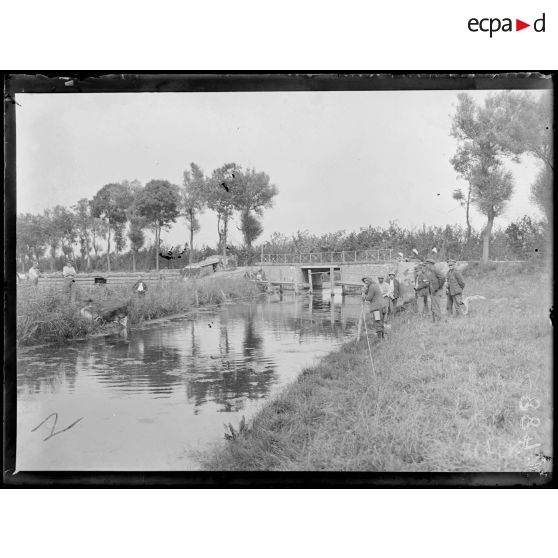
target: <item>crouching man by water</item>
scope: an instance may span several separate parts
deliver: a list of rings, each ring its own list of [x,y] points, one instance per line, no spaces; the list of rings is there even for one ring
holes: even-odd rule
[[[374,326],[378,339],[384,339],[384,332],[383,311],[384,299],[383,294],[378,284],[374,282],[371,277],[365,277],[361,280],[364,284],[362,297],[364,301],[369,302],[369,310],[370,310]]]

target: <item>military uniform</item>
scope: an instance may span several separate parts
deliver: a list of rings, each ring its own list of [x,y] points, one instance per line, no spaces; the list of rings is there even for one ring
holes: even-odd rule
[[[415,282],[414,286],[415,290],[415,295],[417,310],[420,315],[424,314],[426,308],[426,312],[430,311],[430,296],[429,283],[426,271],[422,268],[418,268],[415,273]]]
[[[383,302],[383,294],[378,284],[370,282],[364,296],[364,300],[370,303],[369,309],[371,313],[374,326],[378,338],[384,338]]]
[[[431,298],[431,309],[433,322],[441,320],[441,298],[443,289],[445,282],[445,277],[443,273],[434,267],[434,260],[430,259],[425,262],[431,265],[427,271],[427,275],[429,283],[429,290]]]
[[[465,315],[465,306],[462,300],[462,295],[465,285],[464,279],[459,271],[455,268],[450,268],[447,274],[447,313],[452,316],[453,312],[453,307],[455,304],[457,316],[458,314]],[[455,265],[454,260],[452,265]]]

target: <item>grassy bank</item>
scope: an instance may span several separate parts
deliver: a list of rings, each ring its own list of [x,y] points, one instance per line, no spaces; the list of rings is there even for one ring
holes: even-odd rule
[[[254,284],[239,277],[208,277],[195,282],[189,281],[163,282],[156,288],[149,289],[143,299],[132,295],[131,288],[92,287],[78,289],[76,303],[71,304],[67,293],[60,288],[39,289],[29,285],[18,288],[17,299],[17,339],[19,344],[25,345],[57,341],[69,340],[95,334],[111,331],[111,326],[97,321],[91,321],[80,316],[80,309],[87,304],[90,298],[94,304],[110,301],[122,301],[128,305],[129,317],[132,325],[140,324],[144,321],[171,315],[194,311],[197,305],[206,307],[258,295],[259,291]]]
[[[315,367],[304,370],[299,379],[259,413],[240,436],[223,444],[205,457],[204,468],[212,470],[456,471],[501,471],[550,470],[551,443],[552,329],[549,319],[550,285],[548,275],[534,274],[506,275],[481,274],[467,278],[467,295],[484,295],[488,300],[472,302],[470,315],[438,324],[411,315],[399,318],[383,343],[372,338],[373,373],[366,340],[350,342],[326,357]]]

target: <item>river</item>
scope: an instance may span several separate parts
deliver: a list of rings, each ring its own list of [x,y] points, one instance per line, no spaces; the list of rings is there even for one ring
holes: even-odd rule
[[[182,317],[145,325],[132,331],[126,340],[119,336],[96,338],[66,344],[22,349],[18,351],[17,386],[17,470],[78,470],[82,471],[153,470],[194,470],[199,468],[198,455],[224,439],[225,424],[231,423],[236,429],[243,415],[248,420],[271,398],[302,371],[355,334],[360,310],[359,297],[330,297],[328,291],[298,295],[286,294],[279,299],[266,297],[249,303],[235,303],[211,310],[200,310],[194,318]],[[39,426],[52,413],[57,413]]]

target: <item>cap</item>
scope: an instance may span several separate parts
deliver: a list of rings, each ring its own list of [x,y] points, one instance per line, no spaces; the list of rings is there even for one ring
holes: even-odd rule
[[[395,272],[394,271],[390,271],[388,275],[391,276],[395,276]]]
[[[425,260],[425,263],[435,264],[435,261],[431,258],[429,258]]]
[[[452,259],[449,259],[447,263],[450,264],[456,264],[456,260]]]

